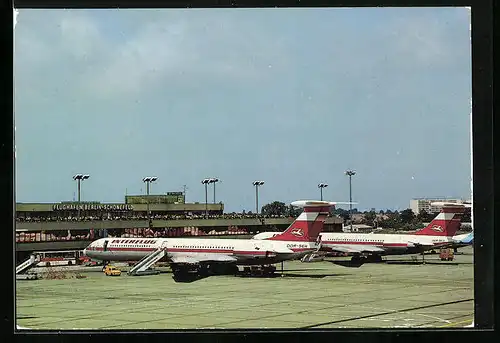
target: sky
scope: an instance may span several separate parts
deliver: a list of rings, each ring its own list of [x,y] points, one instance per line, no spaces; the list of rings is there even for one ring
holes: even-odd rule
[[[254,179],[266,181],[259,191],[260,206],[276,200],[288,203],[296,200],[321,198],[317,183],[328,183],[322,198],[332,201],[349,201],[349,179],[344,173],[348,168],[357,171],[352,180],[352,196],[359,209],[406,209],[414,197],[470,197],[471,160],[470,153],[471,70],[470,13],[466,8],[276,8],[266,9],[18,10],[14,47],[16,178],[16,202],[57,202],[74,200],[77,187],[72,175],[83,172],[91,176],[81,184],[83,201],[123,202],[125,195],[144,193],[143,176],[157,176],[159,180],[150,187],[152,195],[187,188],[187,202],[205,202],[204,177],[217,177],[222,181],[216,185],[216,202],[223,201],[227,212],[255,209]],[[213,186],[208,187],[208,201],[213,202]]]

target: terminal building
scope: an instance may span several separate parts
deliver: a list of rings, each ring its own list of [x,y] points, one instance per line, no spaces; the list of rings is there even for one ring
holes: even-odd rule
[[[410,208],[415,214],[419,214],[421,211],[425,211],[428,213],[436,213],[441,211],[441,207],[433,206],[430,204],[433,202],[445,202],[461,204],[465,202],[464,200],[455,198],[416,198],[410,200]]]
[[[16,203],[16,219],[20,221],[50,221],[66,219],[73,220],[92,220],[96,219],[105,220],[110,220],[114,218],[142,218],[185,214],[194,215],[200,215],[204,214],[213,215],[221,215],[224,210],[224,205],[220,203],[215,204],[185,203],[183,192],[169,192],[164,195],[135,195],[125,196],[125,203],[79,202],[43,203]]]

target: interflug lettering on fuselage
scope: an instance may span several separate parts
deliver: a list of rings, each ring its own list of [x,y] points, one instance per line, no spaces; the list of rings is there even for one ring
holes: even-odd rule
[[[130,239],[126,240],[122,239],[116,239],[111,241],[112,244],[155,244],[156,242],[156,240],[152,240],[136,239]]]

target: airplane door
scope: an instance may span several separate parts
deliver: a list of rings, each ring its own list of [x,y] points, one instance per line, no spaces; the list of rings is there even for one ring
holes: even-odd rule
[[[103,244],[103,251],[106,252],[107,251],[108,241],[109,240],[105,240]]]

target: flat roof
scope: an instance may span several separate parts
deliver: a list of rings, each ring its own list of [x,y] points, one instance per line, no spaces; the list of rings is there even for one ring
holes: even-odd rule
[[[16,212],[42,212],[65,211],[81,210],[98,211],[146,211],[148,207],[147,203],[136,204],[116,203],[108,203],[86,202],[77,203],[71,202],[62,202],[58,203],[16,203]],[[210,211],[218,211],[224,209],[224,203],[210,203],[206,206],[205,203],[150,203],[148,208],[152,211],[202,211],[206,208]]]

